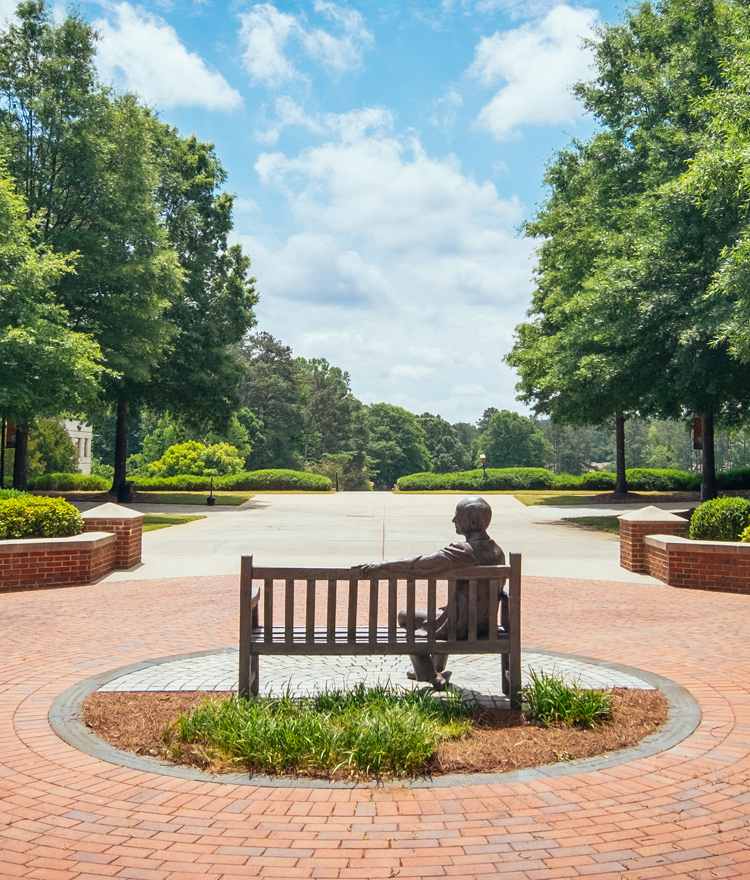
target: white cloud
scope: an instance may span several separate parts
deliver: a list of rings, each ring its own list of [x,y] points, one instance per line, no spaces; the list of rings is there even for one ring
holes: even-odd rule
[[[267,124],[265,128],[259,129],[256,133],[256,137],[262,144],[271,145],[276,143],[281,133],[284,129],[293,127],[300,128],[313,133],[320,133],[323,129],[320,121],[308,114],[301,105],[288,96],[281,96],[274,102],[275,118]]]
[[[530,124],[551,125],[572,122],[581,116],[582,110],[570,91],[573,83],[589,76],[590,52],[582,46],[582,38],[589,35],[598,13],[589,9],[577,9],[559,4],[540,21],[525,24],[516,29],[482,38],[476,48],[474,60],[467,73],[485,86],[505,83],[480,113],[476,124],[489,131],[499,140],[518,135],[519,126]]]
[[[242,104],[242,97],[218,72],[211,70],[200,56],[188,50],[180,40],[175,30],[162,19],[142,9],[135,9],[127,2],[112,6],[116,19],[114,23],[103,18],[94,24],[101,36],[96,63],[103,78],[138,94],[150,103],[162,108],[180,107],[204,107],[208,109],[231,110]]]
[[[0,0],[0,22],[10,19],[14,16],[18,2],[18,0]]]
[[[330,22],[330,29],[310,26],[304,14],[294,15],[280,11],[271,3],[256,4],[251,10],[240,15],[240,41],[244,48],[243,63],[253,83],[275,88],[292,81],[307,79],[287,53],[311,60],[338,74],[357,69],[360,65],[363,51],[374,41],[359,12],[341,7],[327,0],[316,0],[313,12]]]
[[[298,27],[297,20],[294,16],[279,12],[271,3],[255,5],[251,11],[240,15],[241,26],[240,40],[244,47],[243,62],[253,82],[276,86],[300,76],[292,64],[284,57],[284,48],[289,37]]]
[[[277,192],[294,215],[298,232],[280,243],[249,234],[241,239],[252,259],[261,294],[258,312],[261,327],[292,343],[296,354],[325,357],[351,372],[355,393],[367,402],[388,401],[418,412],[429,410],[453,419],[475,420],[488,405],[514,407],[513,374],[500,360],[510,347],[513,327],[523,318],[530,291],[532,242],[516,237],[515,228],[524,212],[517,198],[502,198],[490,181],[478,181],[463,171],[456,157],[431,157],[412,133],[396,134],[388,111],[367,109],[339,117],[328,116],[321,120],[328,133],[325,143],[295,155],[267,151],[256,163],[260,184]]]

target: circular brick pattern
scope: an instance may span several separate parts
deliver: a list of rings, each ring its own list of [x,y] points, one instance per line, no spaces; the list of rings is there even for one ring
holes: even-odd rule
[[[237,637],[237,586],[235,577],[113,582],[74,588],[2,595],[0,710],[0,878],[83,880],[112,876],[124,880],[237,880],[254,876],[287,878],[490,877],[560,880],[586,876],[607,880],[750,877],[750,717],[748,596],[673,589],[662,585],[528,577],[524,582],[524,644],[638,668],[672,680],[691,692],[703,713],[696,731],[672,748],[622,764],[560,776],[446,787],[365,789],[271,788],[182,779],[111,764],[83,753],[58,738],[47,718],[56,697],[82,680],[150,658],[234,648]]]

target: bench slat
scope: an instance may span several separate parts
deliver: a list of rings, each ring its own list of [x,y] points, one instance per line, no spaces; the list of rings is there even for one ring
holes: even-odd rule
[[[388,642],[395,642],[397,629],[397,580],[391,577],[388,581]]]
[[[349,582],[348,611],[348,630],[350,640],[354,641],[357,627],[358,593],[358,580],[353,580]]]
[[[378,611],[379,587],[379,582],[371,579],[369,589],[369,627],[371,641],[376,638],[378,627],[377,623]]]
[[[328,641],[332,643],[335,641],[336,613],[337,580],[328,580],[328,587],[327,620]]]
[[[314,579],[308,579],[306,590],[306,627],[309,633],[313,633],[315,628],[316,594],[316,585]]]
[[[272,637],[273,615],[273,581],[266,581],[264,584],[263,609],[264,613],[264,628],[268,635],[267,640],[271,641]]]
[[[415,578],[407,578],[407,592],[406,615],[406,640],[409,642],[415,642],[415,595],[416,591]]]

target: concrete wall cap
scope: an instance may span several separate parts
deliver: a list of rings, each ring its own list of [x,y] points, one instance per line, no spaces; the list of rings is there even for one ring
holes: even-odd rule
[[[22,551],[29,552],[36,550],[54,549],[56,547],[75,546],[79,547],[89,545],[94,547],[111,543],[116,541],[116,537],[113,533],[101,532],[87,532],[79,535],[65,537],[47,538],[12,539],[0,540],[0,553],[6,553]]]
[[[695,552],[706,552],[750,555],[750,543],[714,541],[699,541],[672,535],[649,535],[644,538],[645,544],[666,550],[669,546],[679,545],[687,550],[691,550]]]
[[[687,526],[687,520],[674,514],[669,511],[662,510],[652,505],[634,511],[619,515],[618,519],[629,522],[681,522]]]
[[[81,514],[83,519],[104,519],[108,520],[119,519],[130,519],[143,518],[143,514],[112,502],[108,502],[86,511]]]

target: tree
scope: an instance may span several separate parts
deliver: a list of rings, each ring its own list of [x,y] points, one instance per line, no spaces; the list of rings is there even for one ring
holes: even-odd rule
[[[63,275],[55,285],[55,301],[67,311],[71,329],[89,332],[99,345],[108,372],[102,374],[104,395],[118,409],[118,478],[124,477],[127,408],[139,384],[147,381],[172,332],[162,314],[179,291],[180,269],[176,256],[168,246],[154,196],[158,180],[153,162],[156,119],[130,96],[113,96],[97,84],[94,31],[75,12],[56,25],[44,0],[19,3],[17,18],[0,35],[0,129],[8,155],[9,169],[27,203],[28,216],[37,219],[36,239],[59,253],[79,252],[75,274]]]
[[[296,363],[299,369],[303,395],[302,404],[302,414],[304,429],[303,461],[320,461],[323,457],[345,452],[362,451],[366,441],[362,403],[352,394],[349,373],[329,364],[325,358],[305,359],[298,356]]]
[[[641,412],[675,416],[690,412],[703,414],[705,438],[702,497],[716,495],[713,443],[713,417],[736,419],[748,400],[750,376],[719,336],[731,311],[726,301],[706,296],[727,245],[732,242],[738,225],[731,213],[706,211],[682,183],[687,164],[705,144],[707,117],[694,98],[714,91],[721,82],[721,60],[731,53],[732,27],[727,25],[726,6],[709,0],[667,0],[655,7],[647,2],[625,13],[623,24],[604,26],[594,47],[597,78],[575,88],[584,105],[598,119],[600,130],[589,143],[558,154],[547,176],[553,194],[528,231],[548,237],[541,247],[532,323],[522,326],[511,359],[522,373],[521,392],[560,421],[601,422],[604,415],[618,416],[618,473],[625,466],[621,452],[624,414]],[[600,401],[610,401],[609,414],[600,409]]]
[[[495,413],[491,416],[487,430],[481,435],[478,442],[479,448],[487,457],[486,465],[498,468],[517,467],[545,467],[553,457],[552,447],[531,419],[506,410]]]
[[[373,462],[376,489],[390,489],[399,477],[428,470],[429,466],[429,453],[425,445],[424,432],[415,415],[400,407],[385,403],[379,403],[369,407],[367,411],[367,420],[370,436],[366,452]]]
[[[75,408],[90,402],[96,393],[102,370],[100,349],[88,334],[69,329],[67,311],[53,301],[52,288],[72,266],[72,260],[33,243],[37,225],[27,218],[27,208],[23,198],[14,193],[14,183],[0,166],[0,413],[17,424],[17,443],[14,459],[14,485],[18,490],[26,488],[29,419],[35,414],[52,415],[66,407]]]
[[[264,332],[250,336],[239,351],[246,370],[240,397],[243,404],[254,418],[246,420],[252,452],[249,461],[250,468],[285,467],[300,468],[303,461],[304,422],[303,417],[303,392],[299,368],[292,356],[291,349],[269,334]]]
[[[32,476],[48,473],[75,473],[79,472],[78,451],[62,423],[55,418],[41,418],[34,420],[30,428],[28,453],[29,461],[34,462],[34,466],[29,467]]]
[[[461,441],[457,432],[454,427],[439,415],[435,416],[429,413],[424,413],[417,418],[425,434],[425,443],[430,456],[431,469],[437,473],[444,473],[459,472],[470,467],[471,462],[468,450]]]

